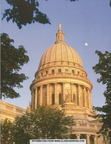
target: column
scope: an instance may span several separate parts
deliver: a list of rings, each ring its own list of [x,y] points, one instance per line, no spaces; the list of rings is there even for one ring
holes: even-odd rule
[[[40,105],[41,107],[43,103],[42,100],[42,86],[40,86]]]
[[[87,144],[90,144],[90,135],[86,135],[87,137],[86,138]]]
[[[80,105],[80,85],[77,85],[77,105],[81,106]]]
[[[35,99],[34,101],[35,97],[34,89],[33,88],[32,95],[32,109],[36,108],[35,107],[35,101],[34,103]]]
[[[31,92],[31,109],[33,109],[33,89]]]
[[[58,104],[58,100],[57,89],[57,83],[54,84],[55,90],[54,88],[55,92],[54,90],[55,101],[55,104]]]
[[[81,99],[80,97],[81,101],[81,105],[83,108],[84,98],[84,88],[81,84]]]
[[[94,144],[97,144],[97,136],[95,134],[94,139]]]
[[[40,87],[36,88],[38,89],[37,92],[37,107],[40,106]]]
[[[90,92],[89,99],[90,103],[89,107],[92,111],[92,100],[91,89]]]
[[[50,105],[50,93],[49,88],[49,84],[47,84],[47,105]]]
[[[86,98],[87,108],[89,108],[89,89],[87,87],[87,91]]]
[[[65,101],[65,83],[63,83],[63,104]]]
[[[80,134],[76,134],[77,139],[80,139]]]
[[[35,110],[37,107],[37,86],[35,89]]]
[[[88,90],[88,108],[92,107],[91,106],[90,97],[91,97],[89,88]]]
[[[73,93],[72,89],[73,83],[70,83],[70,93],[71,91],[70,96],[71,96],[70,99],[72,102],[73,98]]]
[[[90,96],[89,90],[88,88],[88,96],[87,94],[88,98],[87,96],[88,100],[88,109],[90,104],[89,98]]]
[[[85,107],[87,107],[87,88],[85,86]]]
[[[78,88],[76,84],[75,85],[75,90],[76,88],[75,93],[75,102],[77,106],[78,97],[77,90],[77,88]]]
[[[83,91],[83,106],[86,107],[86,88],[84,86]]]

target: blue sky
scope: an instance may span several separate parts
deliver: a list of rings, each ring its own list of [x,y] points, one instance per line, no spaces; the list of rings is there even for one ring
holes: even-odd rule
[[[81,58],[85,69],[88,74],[88,77],[93,85],[92,96],[92,101],[94,106],[102,106],[104,103],[104,98],[103,93],[105,89],[105,86],[97,82],[97,78],[100,76],[94,73],[92,68],[98,61],[98,57],[95,53],[95,50],[99,50],[103,52],[107,50],[111,52],[111,8],[109,5],[109,0],[79,0],[76,2],[71,2],[68,0],[51,0],[45,1],[40,1],[40,7],[39,7],[42,12],[46,13],[50,20],[51,24],[46,24],[44,25],[39,23],[35,23],[30,25],[24,26],[19,30],[15,23],[10,22],[6,22],[6,20],[1,21],[1,33],[6,32],[10,38],[14,39],[14,46],[18,47],[19,45],[23,45],[27,51],[27,55],[31,58],[30,59],[29,63],[23,66],[22,72],[26,74],[30,78],[23,82],[23,89],[15,89],[20,93],[21,97],[14,99],[7,99],[3,100],[12,104],[25,108],[29,105],[29,101],[31,101],[31,93],[29,88],[31,83],[34,78],[34,75],[38,68],[39,62],[42,55],[48,47],[54,44],[56,37],[56,33],[58,29],[58,24],[62,24],[62,28],[65,35],[65,39],[66,43],[72,47],[77,51]],[[8,6],[4,0],[2,0],[1,7],[2,8],[1,13],[3,13],[4,9]],[[88,46],[85,46],[85,43],[88,43]]]

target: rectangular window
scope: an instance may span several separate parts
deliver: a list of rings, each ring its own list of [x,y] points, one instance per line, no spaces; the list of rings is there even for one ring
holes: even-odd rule
[[[54,73],[54,69],[52,69],[52,73]]]
[[[73,75],[74,74],[74,70],[72,70]]]
[[[58,69],[58,73],[61,73],[61,69]]]
[[[48,71],[46,71],[46,74],[48,74]]]

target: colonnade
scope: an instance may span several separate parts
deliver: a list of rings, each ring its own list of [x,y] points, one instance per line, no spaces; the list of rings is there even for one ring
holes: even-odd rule
[[[55,105],[53,104],[61,105],[65,103],[66,102],[73,102],[78,106],[85,107],[89,109],[92,109],[91,92],[92,91],[88,89],[90,88],[85,87],[85,86],[73,83],[51,83],[47,84],[39,86],[34,87],[33,85],[32,94],[32,100],[31,105],[32,103],[32,109],[34,109],[40,105],[42,106],[43,105]]]
[[[84,134],[77,134],[79,133],[75,134],[76,135],[76,139],[86,139],[86,144],[97,144],[97,136],[96,135]],[[84,137],[81,136],[84,135]]]

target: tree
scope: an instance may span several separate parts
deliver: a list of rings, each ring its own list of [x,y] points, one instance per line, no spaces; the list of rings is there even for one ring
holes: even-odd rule
[[[6,33],[2,33],[4,34],[1,34],[1,43],[0,41],[1,47],[1,100],[2,98],[2,97],[7,98],[16,98],[20,96],[14,89],[15,87],[19,88],[24,87],[21,85],[21,81],[22,82],[28,78],[28,77],[25,76],[25,74],[19,72],[22,68],[23,65],[29,61],[29,57],[24,53],[27,53],[23,46],[19,46],[19,48],[18,49],[13,46],[12,44],[14,41],[14,40],[9,38],[9,37]]]
[[[30,139],[57,139],[68,138],[70,135],[72,131],[72,129],[71,129],[74,124],[73,118],[69,116],[65,116],[65,114],[60,110],[56,108],[54,108],[50,106],[42,106],[37,109],[30,112],[28,112],[24,115],[20,117],[17,117],[14,122],[14,129],[15,129],[14,133],[15,143],[18,144],[22,144],[24,141],[24,144],[26,144],[28,143]]]
[[[14,131],[13,127],[13,123],[7,119],[5,119],[5,120],[1,122],[1,143],[4,144],[10,144],[14,142],[13,133],[13,129]]]
[[[2,19],[6,18],[7,22],[8,21],[12,20],[12,22],[17,24],[17,26],[21,29],[23,25],[25,25],[37,22],[44,24],[50,24],[50,21],[46,14],[42,13],[39,9],[39,4],[38,0],[6,0],[6,2],[12,7],[10,8],[5,10],[4,15],[3,13],[3,17]],[[68,0],[72,2],[78,1],[79,0]],[[110,7],[111,5],[111,0],[110,1]]]
[[[111,52],[106,51],[105,53],[99,52],[101,51],[96,51],[96,55],[97,53],[99,57],[99,61],[98,64],[96,64],[93,68],[96,74],[100,74],[100,78],[99,78],[96,80],[100,83],[101,81],[103,85],[104,84],[106,85],[106,89],[104,93],[103,93],[105,97],[105,105],[104,105],[101,107],[96,107],[96,111],[97,110],[101,112],[103,113],[101,114],[96,115],[101,118],[102,118],[103,125],[100,131],[100,132],[104,134],[105,133],[109,132],[110,144],[111,144]]]
[[[43,13],[39,11],[38,6],[39,8],[39,2],[36,0],[6,0],[7,2],[12,8],[6,9],[3,15],[3,20],[5,17],[7,21],[10,21],[11,20],[16,23],[19,28],[21,29],[23,25],[30,24],[36,22],[38,22],[44,24],[49,23],[50,25],[50,22],[46,14]]]

